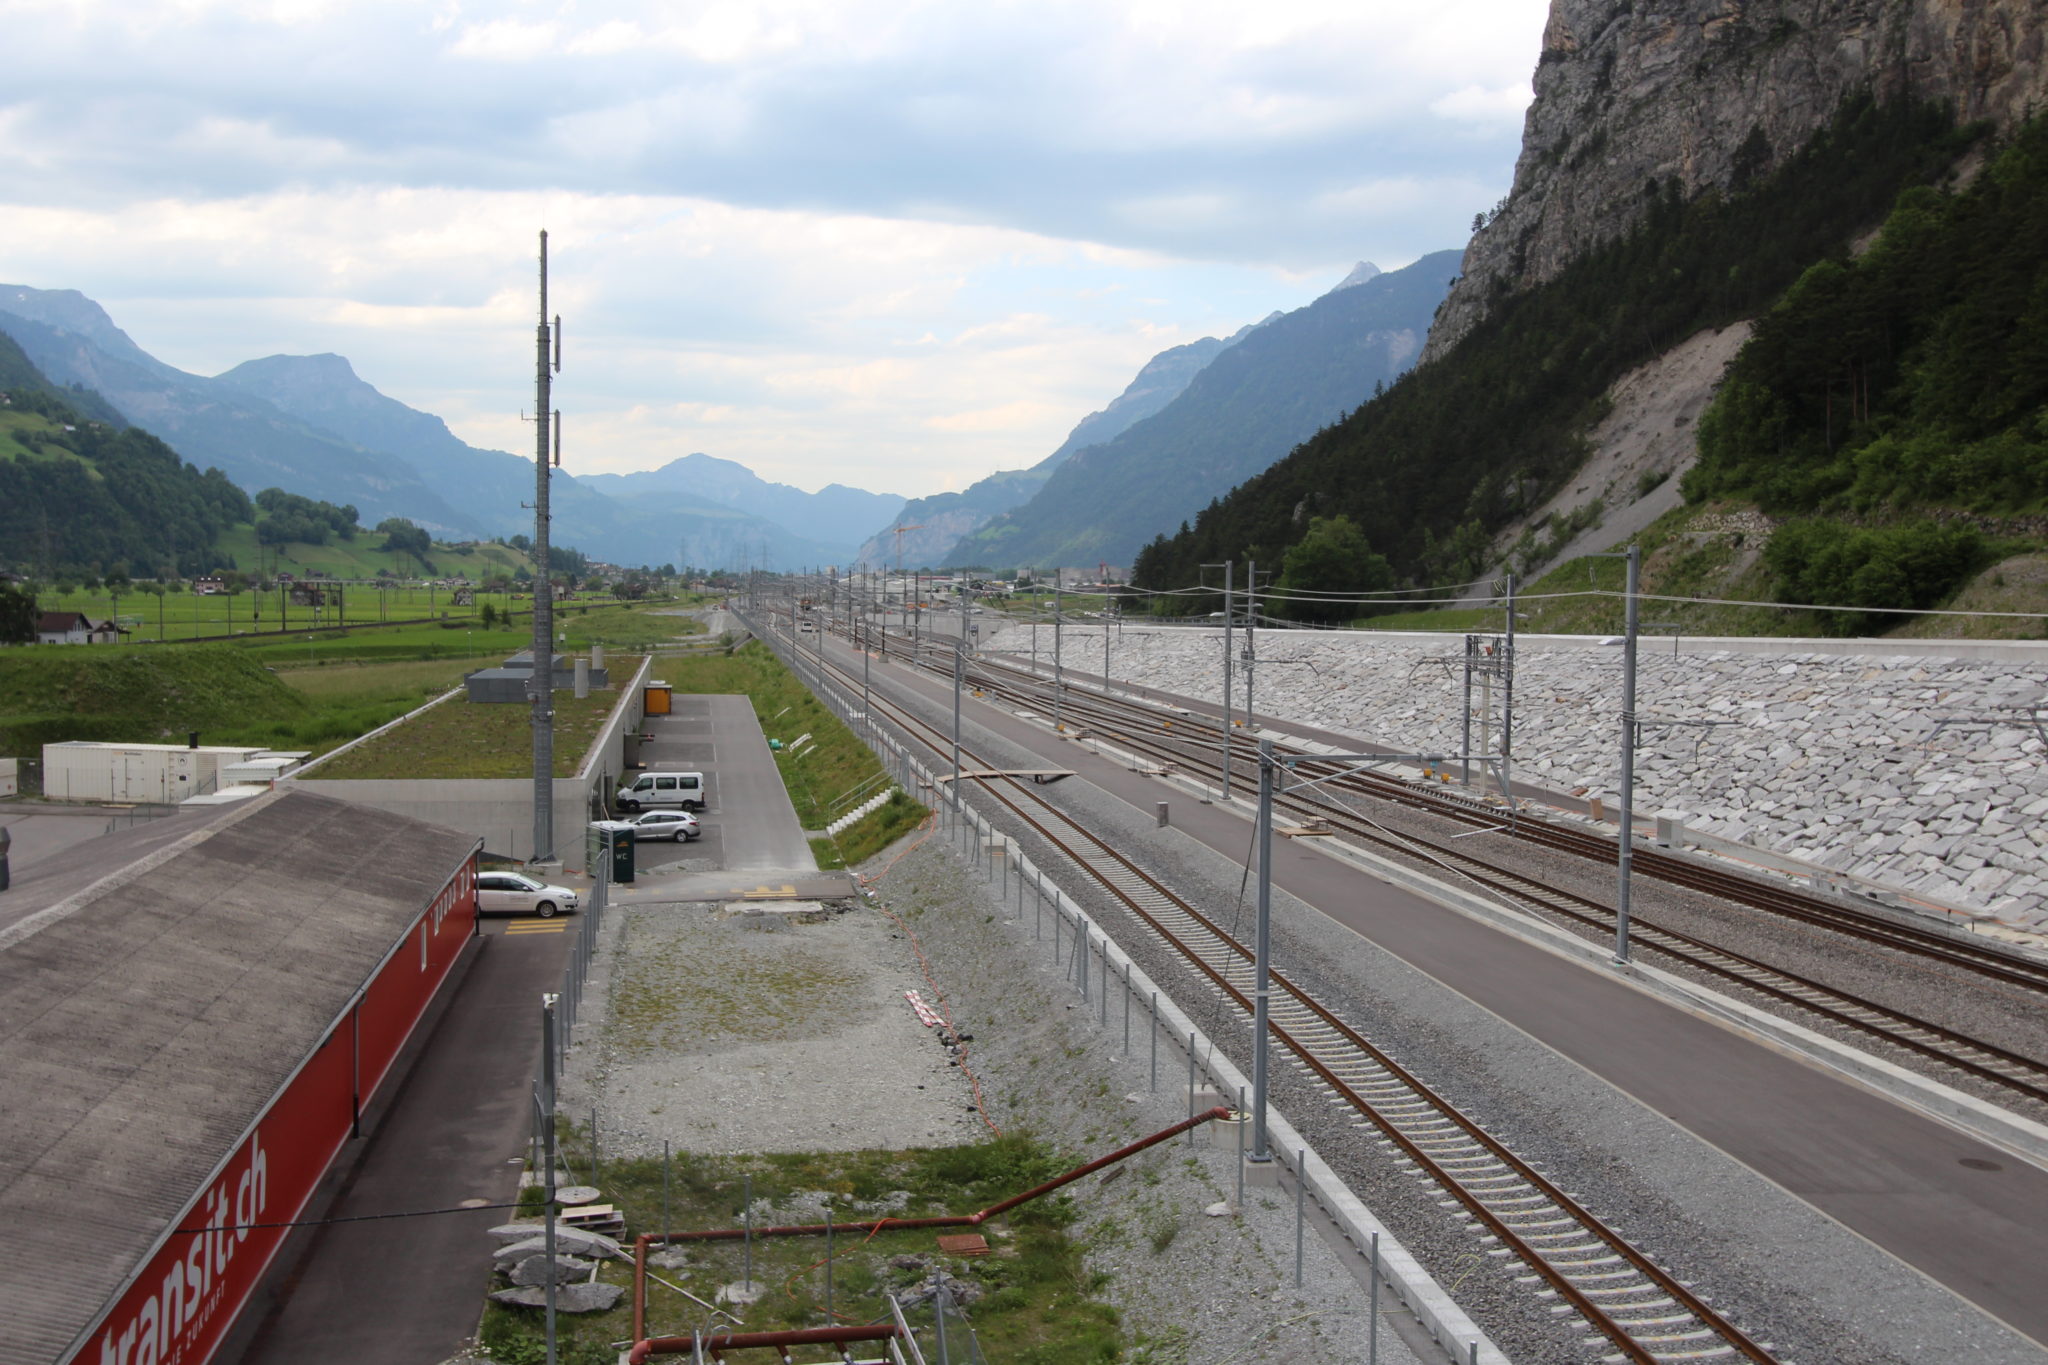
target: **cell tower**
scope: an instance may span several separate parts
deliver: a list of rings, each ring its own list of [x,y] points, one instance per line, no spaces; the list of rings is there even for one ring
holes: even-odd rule
[[[533,862],[552,861],[554,854],[552,787],[553,777],[553,639],[549,501],[551,465],[560,466],[560,414],[551,407],[551,378],[561,365],[561,323],[558,315],[550,325],[547,296],[547,232],[539,233],[539,316],[536,339],[536,478],[534,550],[533,666],[530,687],[533,764]]]

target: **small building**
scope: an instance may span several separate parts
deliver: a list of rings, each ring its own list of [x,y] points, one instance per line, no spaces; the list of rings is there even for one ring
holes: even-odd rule
[[[52,800],[72,801],[143,802],[173,804],[218,790],[222,785],[255,780],[252,761],[269,758],[291,760],[279,770],[267,772],[272,780],[304,759],[304,752],[278,754],[257,746],[214,746],[67,741],[43,745],[45,795]]]
[[[39,613],[37,628],[37,642],[43,644],[95,644],[118,643],[122,630],[113,620],[106,620],[96,623],[80,612],[53,612]]]

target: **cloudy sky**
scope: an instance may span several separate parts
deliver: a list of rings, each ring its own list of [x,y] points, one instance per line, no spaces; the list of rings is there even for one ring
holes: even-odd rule
[[[702,450],[809,489],[834,481],[918,496],[1039,460],[1157,351],[1308,302],[1364,258],[1389,269],[1466,239],[1471,218],[1507,191],[1545,10],[1544,0],[1172,0],[954,0],[749,0],[743,3],[394,3],[366,0],[0,0],[8,57],[0,90],[0,282],[84,291],[159,359],[208,375],[264,354],[338,351],[383,392],[443,416],[472,444],[526,450],[519,414],[531,405],[534,233],[548,229],[567,353],[557,389],[572,470],[624,472]]]

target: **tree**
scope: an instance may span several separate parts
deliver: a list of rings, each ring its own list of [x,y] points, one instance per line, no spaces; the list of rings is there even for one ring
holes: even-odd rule
[[[38,615],[34,594],[20,590],[8,584],[0,584],[0,644],[30,644],[35,642]]]
[[[1282,573],[1275,587],[1281,595],[1318,593],[1359,594],[1384,591],[1394,586],[1394,574],[1386,558],[1373,552],[1363,534],[1349,516],[1313,517],[1306,535],[1285,553]],[[1303,597],[1280,604],[1280,614],[1311,620],[1335,620],[1370,614],[1377,608],[1359,603]]]

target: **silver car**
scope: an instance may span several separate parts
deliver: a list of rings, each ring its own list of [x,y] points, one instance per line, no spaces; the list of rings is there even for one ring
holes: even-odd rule
[[[650,810],[642,813],[629,822],[634,828],[636,841],[667,839],[680,843],[697,839],[702,831],[697,815],[685,810]]]
[[[545,883],[521,873],[504,871],[479,873],[477,881],[479,911],[487,913],[531,913],[543,918],[554,916],[559,911],[574,911],[579,905],[578,893],[571,889]]]

